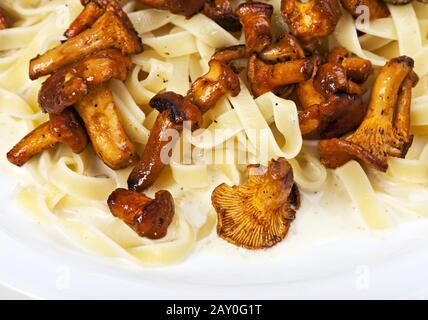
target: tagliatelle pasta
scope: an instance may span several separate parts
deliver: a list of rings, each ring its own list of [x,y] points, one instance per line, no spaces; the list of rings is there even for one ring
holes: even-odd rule
[[[68,147],[61,145],[31,160],[25,167],[32,180],[19,186],[17,198],[37,221],[55,228],[76,244],[106,256],[150,266],[171,264],[182,260],[198,247],[198,243],[210,235],[216,224],[214,210],[211,205],[211,191],[221,183],[236,185],[243,181],[248,163],[267,164],[272,158],[286,157],[293,168],[295,181],[302,191],[304,199],[329,193],[331,183],[339,181],[339,186],[349,197],[337,200],[352,214],[359,214],[366,228],[378,230],[393,227],[393,218],[386,208],[391,201],[408,214],[427,215],[427,201],[411,202],[409,192],[395,192],[400,188],[428,192],[428,6],[416,2],[401,6],[389,6],[391,17],[364,23],[356,22],[349,13],[344,12],[334,33],[328,41],[331,47],[338,44],[360,57],[368,59],[377,67],[382,66],[398,52],[415,58],[415,70],[421,78],[413,99],[411,124],[417,140],[406,159],[391,158],[387,174],[377,174],[353,161],[335,171],[328,171],[321,163],[315,146],[303,141],[299,125],[298,106],[291,100],[283,99],[269,92],[255,98],[250,94],[249,85],[241,73],[241,93],[235,97],[225,96],[205,115],[202,128],[193,132],[186,130],[173,150],[173,159],[149,193],[150,197],[159,189],[168,189],[176,201],[176,214],[166,237],[160,240],[141,238],[125,224],[111,215],[105,201],[114,189],[126,187],[131,168],[114,171],[97,158],[91,147],[79,155],[73,154]],[[216,49],[245,43],[243,35],[230,33],[202,14],[187,18],[164,11],[145,7],[132,0],[123,2],[124,8],[146,47],[143,53],[132,56],[133,65],[125,82],[110,80],[110,87],[127,133],[141,156],[159,112],[149,107],[149,101],[160,92],[169,90],[185,96],[194,81],[208,71],[208,63]],[[29,131],[48,119],[37,106],[37,94],[44,79],[31,81],[28,76],[29,60],[63,40],[63,33],[82,8],[79,0],[3,0],[1,6],[13,15],[16,21],[10,29],[0,30],[0,114],[10,124],[0,131],[12,130],[24,122]],[[275,6],[273,25],[276,36],[286,29],[279,12],[281,0],[265,1]],[[17,141],[4,141],[10,148]],[[215,157],[222,157],[222,163],[215,162]],[[328,215],[328,207],[322,213]]]

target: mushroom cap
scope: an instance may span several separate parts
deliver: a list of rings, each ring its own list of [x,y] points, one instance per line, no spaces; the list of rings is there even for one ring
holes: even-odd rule
[[[166,236],[169,225],[171,224],[175,213],[174,201],[172,195],[167,191],[160,191],[155,194],[155,199],[151,199],[142,194],[124,189],[116,189],[110,196],[108,200],[109,207],[113,215],[121,219],[133,229],[138,235],[152,239],[160,239]]]
[[[300,205],[299,191],[294,182],[292,166],[283,157],[278,160],[272,160],[267,168],[260,165],[252,165],[248,166],[249,174],[248,181],[242,185],[233,187],[223,184],[217,187],[212,194],[212,203],[218,215],[217,233],[223,239],[235,245],[249,249],[259,249],[271,247],[286,238],[291,222],[294,220],[296,211]]]
[[[130,58],[122,55],[120,51],[115,49],[107,49],[85,57],[81,60],[60,69],[47,79],[42,85],[39,95],[39,103],[42,111],[57,114],[61,113],[64,109],[78,102],[82,97],[88,93],[89,85],[94,85],[102,83],[114,78],[124,80],[132,63]]]
[[[311,0],[304,2],[297,0],[282,0],[281,5],[281,10],[283,18],[290,28],[292,34],[302,41],[302,43],[308,51],[313,51],[319,43],[319,40],[331,34],[334,30],[341,16],[341,7],[338,0]]]
[[[211,59],[209,63],[210,69],[207,74],[197,79],[192,85],[189,91],[188,96],[191,101],[198,106],[200,110],[204,113],[215,105],[224,94],[228,92],[233,96],[237,96],[240,91],[240,83],[238,75],[226,64],[216,59]],[[239,48],[236,48],[239,52]]]
[[[170,121],[177,125],[182,125],[184,121],[191,121],[193,129],[198,129],[202,121],[202,115],[200,111],[196,105],[188,98],[173,92],[164,92],[153,97],[150,102],[150,106],[162,113],[165,111],[169,111],[170,117]]]
[[[251,54],[255,52],[260,52],[268,45],[272,43],[271,17],[273,13],[273,7],[272,5],[260,2],[248,2],[240,4],[236,11],[237,16],[239,17],[244,29],[246,41],[246,46],[248,54]]]
[[[322,164],[329,168],[334,169],[342,166],[353,159],[370,165],[379,171],[386,172],[388,168],[387,158],[386,154],[376,154],[367,149],[362,146],[345,139],[332,139],[320,141],[319,147]]]
[[[213,20],[225,29],[231,32],[236,32],[241,30],[242,26],[237,16],[234,12],[232,5],[231,0],[210,0],[205,2],[204,10],[203,13]]]

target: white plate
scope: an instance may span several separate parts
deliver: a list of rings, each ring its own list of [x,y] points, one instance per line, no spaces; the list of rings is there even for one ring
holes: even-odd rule
[[[2,206],[0,217],[0,283],[35,298],[56,298],[61,299],[76,298],[183,299],[263,299],[309,298],[428,298],[428,221],[422,220],[401,226],[392,232],[390,237],[384,240],[350,239],[323,244],[297,253],[288,258],[259,261],[243,261],[196,254],[183,263],[175,266],[162,268],[137,268],[118,261],[106,259],[72,247],[60,239],[53,237],[46,228],[38,225],[22,212],[12,199],[13,186],[5,176],[0,176],[0,202]]]

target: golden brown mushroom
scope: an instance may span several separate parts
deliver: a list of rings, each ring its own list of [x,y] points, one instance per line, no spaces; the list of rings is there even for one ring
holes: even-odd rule
[[[167,145],[171,145],[171,141],[167,139],[169,130],[176,130],[177,133],[181,133],[183,129],[183,121],[191,121],[192,130],[198,129],[202,121],[202,114],[214,106],[225,93],[229,92],[234,96],[238,95],[240,91],[240,84],[239,79],[235,73],[225,64],[220,61],[212,59],[210,62],[210,71],[205,75],[196,80],[189,91],[186,97],[170,92],[159,94],[152,99],[150,104],[153,108],[157,109],[160,113],[152,130],[141,160],[134,169],[128,180],[128,186],[130,190],[141,191],[151,186],[156,181],[169,159],[162,159],[162,153]]]
[[[338,0],[309,0],[304,2],[299,0],[282,0],[281,5],[281,10],[283,18],[288,25],[292,34],[300,40],[305,49],[312,51],[320,44],[320,40],[333,33],[341,15],[341,8]]]
[[[363,102],[362,97],[363,89],[351,80],[344,65],[345,59],[352,59],[353,65],[364,66],[359,69],[352,69],[351,75],[360,80],[367,79],[372,70],[371,62],[360,58],[347,57],[348,53],[343,48],[336,48],[330,54],[328,58],[329,62],[324,64],[319,67],[314,78],[298,84],[297,95],[304,110],[299,113],[300,126],[303,137],[307,139],[327,139],[335,137],[339,137],[355,129],[361,124],[366,112],[366,108]]]
[[[58,141],[68,145],[74,153],[79,154],[84,151],[89,143],[89,139],[85,129],[82,123],[82,121],[73,108],[69,108],[61,113],[56,115],[52,114],[49,115],[49,120],[51,132]]]
[[[253,55],[249,60],[248,64],[247,75],[253,95],[256,97],[270,91],[285,99],[289,97],[294,90],[295,84],[308,79],[315,73],[320,63],[320,58],[316,56],[305,58],[305,54],[295,37],[285,32],[278,40],[278,41],[267,46],[257,55]]]
[[[121,55],[121,52],[115,49],[107,49],[86,57],[81,60],[60,69],[56,72],[44,82],[39,93],[39,103],[42,110],[52,114],[59,114],[66,108],[78,102],[82,97],[88,93],[89,87],[105,82],[113,78],[125,80],[128,71],[132,65],[131,58]]]
[[[353,159],[363,162],[381,171],[386,171],[388,167],[388,156],[404,158],[414,138],[410,133],[410,110],[412,89],[419,79],[413,70],[414,60],[406,56],[391,59],[382,69],[376,80],[372,93],[368,112],[363,122],[357,130],[347,138],[326,140],[320,142],[321,161],[327,168],[336,168],[341,166]]]
[[[359,95],[346,93],[339,93],[329,97],[329,99],[324,99],[320,102],[311,106],[303,111],[299,112],[299,121],[302,134],[305,139],[327,139],[335,137],[339,137],[355,129],[360,124],[364,117],[366,110],[361,98]]]
[[[8,20],[6,15],[2,9],[0,7],[0,30],[8,28],[9,26]]]
[[[282,90],[287,88],[288,85],[300,83],[311,78],[314,71],[315,67],[311,58],[298,59],[274,64],[270,64],[263,61],[255,55],[252,55],[249,60],[248,65],[247,75],[253,95],[256,97],[268,92],[272,92],[283,97]]]
[[[134,163],[137,156],[135,147],[125,131],[122,122],[120,113],[115,103],[110,89],[107,84],[102,84],[92,88],[87,95],[80,100],[75,106],[77,111],[83,120],[93,146],[94,150],[102,161],[112,169],[117,170],[127,167]]]
[[[122,220],[136,232],[139,236],[151,239],[160,239],[166,236],[169,227],[172,222],[175,212],[175,207],[172,195],[167,191],[161,191],[157,192],[154,200],[142,194],[124,189],[118,189],[109,196],[108,203],[110,210],[114,216]]]
[[[46,53],[31,60],[30,65],[30,78],[33,80],[45,75],[50,74],[62,67],[75,62],[89,55],[104,49],[114,48],[120,50],[124,55],[139,53],[143,51],[143,47],[142,42],[126,14],[116,2],[112,1],[108,5],[104,14],[88,29],[68,40],[61,45],[46,52]]]
[[[276,161],[272,160],[267,168],[260,165],[249,165],[249,179],[244,185],[231,187],[225,184],[218,186],[212,194],[212,203],[218,215],[217,233],[223,239],[235,245],[249,249],[260,249],[274,246],[285,238],[289,230],[291,222],[295,219],[296,210],[300,207],[299,191],[294,181],[292,166],[283,157]]]
[[[359,57],[351,56],[347,50],[342,47],[335,47],[330,53],[328,57],[328,62],[341,65],[345,69],[348,79],[355,82],[359,84],[364,83],[372,73],[373,69],[372,63],[368,60]]]
[[[235,60],[241,59],[247,57],[247,51],[245,45],[238,45],[234,46],[228,47],[218,50],[212,57],[212,60],[215,60],[220,61],[226,64],[228,64]]]
[[[248,54],[257,53],[261,51],[272,42],[271,19],[273,11],[273,7],[269,4],[258,2],[250,2],[241,4],[235,12],[240,19],[245,35],[247,52]]]
[[[259,57],[262,60],[268,63],[276,63],[305,58],[305,54],[302,48],[295,37],[288,33],[284,33],[278,40],[276,43],[271,44],[264,48],[264,50],[260,52]]]
[[[138,0],[140,3],[156,8],[170,11],[175,14],[183,15],[189,17],[201,11],[203,8],[206,0]]]
[[[117,1],[115,0],[81,0],[81,2],[84,7],[83,11],[80,14],[72,23],[69,27],[64,34],[68,39],[72,38],[76,36],[85,30],[91,27],[100,16],[104,14],[107,7],[110,2]]]
[[[18,166],[22,166],[33,157],[43,151],[51,148],[60,142],[66,143],[72,148],[74,152],[79,153],[85,149],[88,143],[86,132],[80,121],[73,110],[68,110],[61,115],[61,118],[54,117],[52,123],[49,121],[44,123],[25,136],[23,139],[8,152],[7,157],[10,162]]]
[[[342,6],[350,13],[356,18],[363,13],[364,6],[367,8],[368,12],[367,12],[370,16],[370,20],[373,20],[388,17],[390,14],[389,10],[386,4],[381,0],[341,0]]]
[[[197,79],[192,85],[190,90],[187,95],[194,104],[199,107],[202,113],[204,113],[214,106],[223,95],[228,92],[233,96],[237,96],[240,91],[240,83],[238,77],[230,67],[218,60],[212,59],[209,63],[210,69],[207,74]]]
[[[232,32],[241,31],[242,26],[239,20],[239,17],[235,14],[233,9],[231,0],[207,0],[204,7],[203,13],[225,29]]]
[[[128,180],[128,186],[130,190],[141,191],[151,186],[157,180],[163,169],[169,162],[170,153],[164,155],[163,152],[166,146],[172,143],[170,130],[174,130],[178,133],[181,133],[183,129],[183,122],[190,121],[192,129],[197,129],[200,125],[202,121],[202,114],[198,107],[192,103],[190,99],[172,92],[165,92],[154,97],[150,102],[151,106],[160,112],[152,130],[141,159],[132,172]]]

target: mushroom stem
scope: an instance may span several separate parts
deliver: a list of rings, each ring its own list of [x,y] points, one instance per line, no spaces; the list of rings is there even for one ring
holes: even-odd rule
[[[115,103],[110,89],[107,84],[102,84],[91,88],[88,94],[79,101],[75,106],[76,110],[82,118],[87,130],[93,146],[94,150],[102,161],[112,169],[117,170],[130,166],[137,158],[135,147],[126,133],[122,123],[121,115]]]
[[[46,122],[41,125],[32,131],[28,134],[6,154],[9,161],[13,164],[17,166],[22,166],[31,159],[31,158],[45,150],[49,149],[56,145],[59,141],[52,133],[50,127],[50,122]]]
[[[130,175],[128,181],[128,186],[130,190],[141,191],[146,189],[155,183],[165,166],[169,163],[173,148],[178,141],[171,140],[175,136],[179,136],[183,129],[183,125],[184,121],[190,121],[192,130],[198,128],[202,120],[202,115],[200,111],[187,97],[183,97],[173,92],[167,92],[156,96],[150,101],[150,105],[159,111],[160,113],[156,120],[155,124],[151,131],[147,145],[146,145],[141,159]],[[168,150],[165,147],[170,146]],[[168,153],[164,154],[166,150]]]
[[[132,24],[127,16],[116,2],[111,2],[108,6],[105,13],[94,23],[92,27],[84,31],[78,35],[70,39],[61,45],[46,52],[46,53],[31,60],[30,65],[30,78],[34,80],[42,76],[50,74],[60,68],[64,66],[79,60],[86,56],[98,51],[110,48],[115,48],[119,50],[124,54],[134,54],[142,52],[143,46],[139,37],[135,30],[133,29]]]

